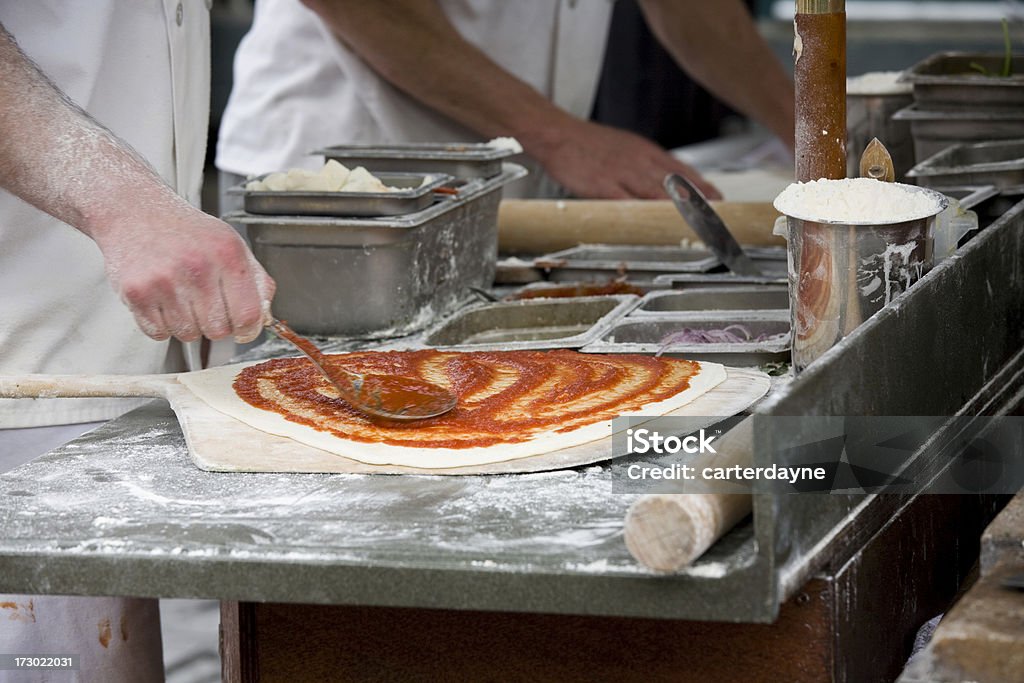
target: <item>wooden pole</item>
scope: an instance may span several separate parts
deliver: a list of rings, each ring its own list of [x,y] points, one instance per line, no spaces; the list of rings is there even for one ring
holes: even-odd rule
[[[845,0],[796,0],[794,51],[794,72],[796,99],[796,181],[803,182],[822,178],[839,179],[846,177],[846,31]]]
[[[846,177],[846,41],[845,0],[796,0],[794,51],[794,69],[796,100],[796,180],[801,182],[823,179],[841,179]],[[843,269],[847,256],[840,247],[842,241],[832,227],[805,222],[803,229],[790,236],[791,246],[798,254],[795,266],[797,278],[791,293],[796,303],[793,323],[793,368],[798,372],[832,346],[843,334],[840,322],[844,294],[835,279]]]

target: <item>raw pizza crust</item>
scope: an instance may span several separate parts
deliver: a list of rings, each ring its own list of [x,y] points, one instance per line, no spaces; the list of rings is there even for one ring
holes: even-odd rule
[[[526,441],[516,443],[459,449],[433,448],[417,448],[344,440],[332,434],[290,421],[277,413],[256,408],[239,397],[232,386],[236,376],[244,369],[263,361],[221,367],[179,375],[178,380],[211,407],[258,430],[291,439],[334,454],[369,464],[405,466],[427,469],[445,469],[501,462],[540,455],[610,437],[613,433],[611,420],[600,421],[566,433],[552,431],[541,433]],[[713,363],[699,362],[699,373],[690,379],[688,389],[665,400],[645,405],[639,409],[621,415],[660,416],[678,410],[723,382],[727,376],[724,366]]]

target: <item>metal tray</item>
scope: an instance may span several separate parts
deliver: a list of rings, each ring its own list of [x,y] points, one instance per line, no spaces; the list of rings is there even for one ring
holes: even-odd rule
[[[630,317],[638,317],[656,315],[660,316],[673,313],[705,311],[753,311],[774,310],[788,312],[790,305],[788,288],[783,285],[768,285],[766,286],[745,286],[710,288],[696,288],[684,290],[654,291],[645,296]]]
[[[254,214],[353,217],[380,217],[404,215],[424,210],[435,201],[434,191],[452,181],[451,175],[439,173],[377,173],[377,177],[386,185],[403,189],[393,192],[320,192],[298,191],[258,191],[246,190],[244,183],[228,191],[234,194],[242,194],[244,199],[244,211]]]
[[[787,250],[783,247],[743,247],[748,256],[761,271],[764,277],[771,278],[785,278],[787,274],[788,262]]]
[[[752,260],[759,261],[787,261],[787,251],[786,247],[762,247],[744,246],[744,251]]]
[[[672,274],[657,276],[652,283],[657,286],[663,286],[678,290],[681,289],[731,287],[739,285],[777,285],[788,286],[788,278],[785,272],[775,273],[773,272],[761,277],[744,276],[727,273],[687,274]]]
[[[790,362],[790,325],[789,310],[783,311],[726,311],[654,316],[631,316],[618,322],[598,340],[581,348],[584,353],[630,353],[655,354],[660,352],[664,355],[720,363],[732,366],[759,366],[769,363]],[[754,335],[786,333],[785,340],[774,342],[676,344],[664,347],[661,340],[673,332],[686,327],[700,329],[720,329],[732,324],[744,324]]]
[[[504,285],[521,285],[540,282],[544,280],[544,276],[540,269],[534,267],[532,260],[526,260],[516,257],[500,258],[496,265],[495,284]]]
[[[579,348],[596,339],[639,303],[639,297],[630,295],[533,300],[487,304],[462,311],[426,335],[424,343],[429,346],[451,349],[474,350],[533,350],[563,348]]]
[[[512,150],[497,148],[484,143],[410,143],[391,145],[334,145],[315,151],[314,154],[322,154],[327,161],[333,159],[347,166],[363,166],[373,172],[408,171],[446,173],[458,178],[489,178],[501,173],[502,161],[516,154]]]
[[[1024,185],[1024,139],[1000,141],[992,141],[970,144],[960,144],[949,147],[913,167],[906,175],[917,180],[918,184],[928,187],[959,185],[991,185],[1001,189]]]
[[[610,280],[616,275],[628,275],[629,279],[640,282],[653,280],[658,275],[669,273],[704,273],[722,264],[710,251],[666,246],[652,246],[586,244],[538,257],[534,261],[534,266],[549,272],[549,279],[557,282],[599,280]]]
[[[1000,190],[991,185],[976,186],[964,185],[956,186],[936,186],[932,188],[948,197],[955,199],[959,202],[961,209],[973,211],[977,214],[979,221],[979,227],[983,228],[1000,216],[1016,201],[1002,196]],[[961,238],[960,243],[965,242],[969,237]]]
[[[991,185],[954,185],[950,186],[942,186],[933,188],[940,192],[946,196],[958,200],[961,208],[965,210],[973,210],[1000,194],[999,189]]]
[[[899,111],[893,115],[894,120],[909,121],[914,142],[915,159],[927,159],[954,144],[1024,138],[1024,107],[1019,109],[1011,108],[1003,110],[926,110],[916,104]]]
[[[910,92],[868,95],[846,93],[848,135],[847,150],[847,177],[860,176],[859,161],[870,140],[877,138],[885,144],[893,163],[896,179],[902,182],[906,173],[914,164],[914,151],[910,127],[907,122],[893,121],[892,116],[895,112],[912,104],[913,96]]]
[[[657,286],[650,282],[633,282],[628,280],[622,283],[612,282],[554,282],[544,281],[532,283],[518,289],[503,297],[507,301],[539,299],[566,298],[588,296],[600,296],[630,294],[642,296],[655,291],[664,291],[665,287]],[[608,287],[617,284],[624,285],[634,291],[601,291],[601,288]]]
[[[223,219],[248,226],[254,254],[276,281],[275,313],[302,333],[365,339],[376,339],[406,335],[419,330],[473,298],[470,287],[490,288],[494,277],[497,246],[497,215],[502,186],[526,175],[522,167],[509,163],[497,178],[469,180],[456,196],[445,196],[421,212],[388,218],[332,218],[309,216],[266,216],[240,212],[227,215]]]
[[[1002,68],[1004,56],[1000,53],[956,52],[942,52],[933,55],[915,65],[905,73],[901,80],[912,83],[915,101],[929,109],[946,108],[982,109],[989,108],[1024,108],[1024,55],[1016,54],[1012,57],[1012,75],[1008,77],[991,77],[978,72],[970,65],[975,63],[997,74]]]

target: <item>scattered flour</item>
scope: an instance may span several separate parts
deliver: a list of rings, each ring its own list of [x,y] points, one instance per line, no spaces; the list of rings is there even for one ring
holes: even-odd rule
[[[897,81],[904,73],[900,71],[882,71],[868,73],[847,79],[847,95],[859,95],[857,96],[908,94],[912,92],[912,84]]]
[[[914,186],[882,182],[867,177],[836,180],[822,179],[805,183],[795,183],[786,188],[774,201],[775,208],[788,216],[814,221],[856,224],[879,224],[894,223],[931,217],[939,213],[944,207],[934,194]]]

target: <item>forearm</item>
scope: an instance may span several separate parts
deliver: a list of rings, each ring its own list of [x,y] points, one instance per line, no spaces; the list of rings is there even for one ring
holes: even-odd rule
[[[230,335],[244,342],[258,335],[275,286],[230,226],[195,209],[174,193],[136,152],[69,101],[21,52],[10,35],[0,25],[0,186],[93,238],[102,253],[110,283],[134,315],[140,328],[155,340],[174,336],[189,342],[204,334],[213,340]]]
[[[0,25],[0,186],[40,209],[98,239],[114,224],[106,213],[114,206],[150,207],[154,204],[185,206],[139,155],[67,99],[20,50],[9,33]]]
[[[759,32],[748,11],[740,0],[720,0],[714,3],[703,0],[640,0],[641,7],[653,31],[683,69],[714,94],[737,110],[764,125],[792,148],[795,124],[793,83]]]
[[[576,196],[614,198],[664,196],[661,183],[667,172],[686,174],[711,196],[718,197],[717,190],[702,181],[693,169],[681,164],[653,143],[630,133],[590,123],[565,112],[525,82],[511,74],[462,37],[433,0],[301,0],[316,12],[329,28],[384,79],[422,103],[486,137],[513,135],[555,180]]]
[[[419,101],[485,137],[508,135],[516,136],[530,153],[544,146],[571,117],[530,86],[507,71],[462,37],[433,0],[302,0],[315,11],[330,29],[387,81]]]

